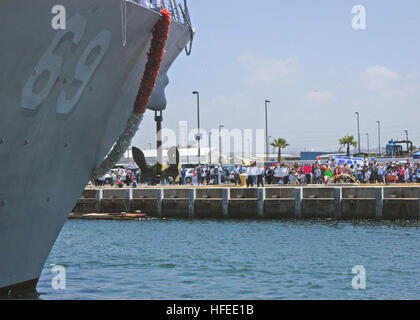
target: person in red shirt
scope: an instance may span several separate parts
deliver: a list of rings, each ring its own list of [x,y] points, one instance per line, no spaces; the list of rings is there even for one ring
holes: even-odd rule
[[[340,166],[336,166],[334,169],[334,175],[336,178],[336,180],[341,181],[342,170]]]

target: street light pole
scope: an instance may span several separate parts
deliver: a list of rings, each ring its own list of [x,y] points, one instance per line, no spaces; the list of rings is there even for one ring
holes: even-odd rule
[[[219,164],[223,163],[222,162],[222,151],[221,136],[221,128],[225,127],[223,125],[219,125]]]
[[[367,139],[367,153],[369,156],[370,151],[369,146],[369,133],[366,133]]]
[[[265,101],[265,127],[266,145],[266,160],[264,161],[268,161],[269,146],[268,137],[268,128],[267,111],[267,104],[271,102],[272,101],[266,100]]]
[[[200,144],[200,125],[199,108],[199,93],[200,92],[196,91],[191,92],[197,96],[197,129],[198,127],[197,139],[196,137],[198,144],[198,162],[199,166],[201,163]]]
[[[210,166],[212,161],[211,156],[211,137],[212,133],[210,131],[209,133],[209,166]]]
[[[380,134],[380,121],[377,121],[378,127],[378,153],[380,157],[381,154],[381,149]]]
[[[359,120],[359,112],[355,112],[355,113],[357,116],[357,123],[358,139],[358,152],[360,155],[360,135]]]

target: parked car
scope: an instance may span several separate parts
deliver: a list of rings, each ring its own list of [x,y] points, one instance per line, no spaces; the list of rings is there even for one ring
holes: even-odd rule
[[[117,177],[118,169],[111,169],[102,177],[105,184],[107,185],[111,184],[111,173],[114,172],[115,174],[113,178],[113,183],[115,184],[117,180]],[[124,182],[126,181],[126,177],[125,172],[121,177],[121,181]]]
[[[112,170],[109,170],[103,177],[106,185],[112,184],[111,183],[112,176],[111,178],[111,176]],[[116,181],[116,177],[114,174],[113,182],[115,183]]]
[[[192,182],[194,175],[194,170],[196,169],[190,168],[186,170],[185,179],[185,183],[190,184]]]

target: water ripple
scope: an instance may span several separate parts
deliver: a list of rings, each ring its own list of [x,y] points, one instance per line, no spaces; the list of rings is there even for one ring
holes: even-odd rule
[[[112,221],[84,221],[70,220],[65,225],[46,263],[38,285],[41,299],[418,299],[420,295],[420,282],[417,278],[420,273],[420,257],[417,244],[420,240],[420,223],[403,221],[391,222],[348,221],[344,222],[318,220],[304,221],[207,221],[160,220],[116,222]],[[50,270],[54,264],[64,265],[67,271],[66,290],[51,289],[51,282],[54,275]],[[356,265],[363,265],[366,270],[366,290],[353,290],[352,285],[352,268]]]

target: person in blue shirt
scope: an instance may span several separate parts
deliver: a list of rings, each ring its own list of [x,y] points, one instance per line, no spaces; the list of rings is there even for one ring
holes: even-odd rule
[[[420,167],[417,163],[416,178],[416,182],[419,183],[420,183]]]
[[[186,170],[183,166],[181,169],[181,172],[179,181],[180,185],[185,185],[185,182]]]

